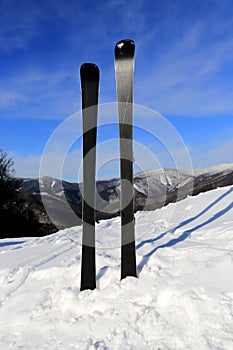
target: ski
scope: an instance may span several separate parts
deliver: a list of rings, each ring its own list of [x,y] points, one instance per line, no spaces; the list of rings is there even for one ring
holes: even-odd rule
[[[121,214],[121,279],[130,276],[137,277],[135,243],[134,220],[133,191],[133,149],[132,145],[133,139],[133,93],[134,71],[134,59],[135,45],[132,40],[120,40],[115,47],[115,67],[116,85],[118,104],[119,134],[120,136],[120,164],[121,186],[120,212]]]
[[[96,187],[95,175],[96,171],[96,147],[97,125],[98,102],[99,84],[99,69],[95,64],[89,63],[84,63],[80,69],[82,103],[82,114],[83,136],[83,191],[82,214],[83,231],[82,234],[82,250],[81,273],[81,283],[80,290],[92,289],[90,290],[96,289],[96,274],[95,251],[95,209]]]

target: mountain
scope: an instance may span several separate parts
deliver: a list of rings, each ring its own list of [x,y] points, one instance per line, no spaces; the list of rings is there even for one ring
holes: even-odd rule
[[[20,194],[34,209],[39,216],[40,222],[45,226],[45,231],[47,230],[51,233],[57,231],[50,219],[51,218],[56,227],[61,229],[63,228],[81,225],[82,200],[81,185],[59,180],[48,176],[38,179],[20,179]],[[100,181],[97,182],[97,190],[101,197],[99,203],[103,201],[104,195],[108,201],[112,190],[115,189],[119,179],[112,179],[114,180]],[[49,213],[50,218],[48,217],[47,212]],[[46,206],[46,211],[44,207],[44,206]]]
[[[0,241],[0,349],[39,349],[60,350],[85,349],[89,350],[140,349],[194,350],[199,349],[231,350],[233,342],[232,322],[233,298],[233,185],[202,193],[194,197],[190,197],[157,210],[148,212],[142,211],[135,214],[136,248],[138,278],[129,277],[120,281],[120,217],[101,221],[96,227],[96,252],[97,290],[80,292],[81,245],[82,227],[69,228],[46,237],[6,239]]]
[[[233,164],[225,164],[216,167],[195,169],[193,171],[184,169],[179,170],[175,169],[159,169],[151,171],[146,171],[135,174],[134,179],[134,203],[135,211],[148,210],[153,210],[160,208],[169,203],[178,201],[185,198],[189,195],[194,195],[214,189],[218,187],[228,186],[233,184]],[[47,215],[46,210],[58,229],[62,229],[68,227],[76,226],[81,224],[82,199],[81,189],[83,184],[71,183],[48,177],[44,177],[40,179],[22,179],[20,189],[21,194],[39,214],[40,220],[45,225],[45,231],[52,232],[56,230]],[[119,206],[120,184],[119,179],[115,178],[110,180],[97,181],[97,194],[96,204],[97,208],[96,217],[97,221],[114,217],[119,215]],[[47,207],[45,212],[44,203]]]

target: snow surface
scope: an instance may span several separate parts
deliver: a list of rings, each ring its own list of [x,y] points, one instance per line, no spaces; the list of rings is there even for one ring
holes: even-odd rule
[[[167,206],[153,212],[140,212],[136,214],[137,258],[139,278],[127,278],[120,282],[120,218],[100,222],[97,226],[97,290],[80,292],[80,251],[81,227],[70,228],[47,237],[37,238],[4,239],[0,241],[0,350],[17,349],[97,349],[101,350],[112,349],[122,350],[133,349],[141,350],[156,349],[204,349],[233,349],[233,185],[204,193]]]

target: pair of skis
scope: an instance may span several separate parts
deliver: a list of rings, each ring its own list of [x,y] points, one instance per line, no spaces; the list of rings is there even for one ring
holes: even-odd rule
[[[136,264],[135,241],[133,204],[133,149],[132,145],[133,137],[133,91],[134,69],[134,58],[135,46],[133,40],[122,40],[115,45],[115,68],[118,108],[120,146],[121,197],[120,203],[121,223],[121,279],[130,276],[137,277]],[[97,119],[98,110],[99,70],[97,66],[91,63],[86,63],[81,66],[80,71],[82,98],[83,138],[83,229],[82,250],[81,273],[81,290],[96,288],[95,239],[95,206],[96,186],[95,182],[96,164],[96,151]]]

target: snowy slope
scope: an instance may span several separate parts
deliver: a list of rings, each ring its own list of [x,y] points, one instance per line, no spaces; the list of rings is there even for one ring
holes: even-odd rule
[[[167,206],[152,212],[137,212],[136,219],[138,279],[128,278],[120,282],[120,219],[116,218],[100,222],[97,226],[97,272],[98,290],[79,292],[80,274],[80,249],[81,227],[71,228],[43,238],[7,239],[0,241],[0,350],[17,349],[119,349],[135,349],[139,350],[156,349],[232,349],[233,335],[233,185],[204,193]]]

